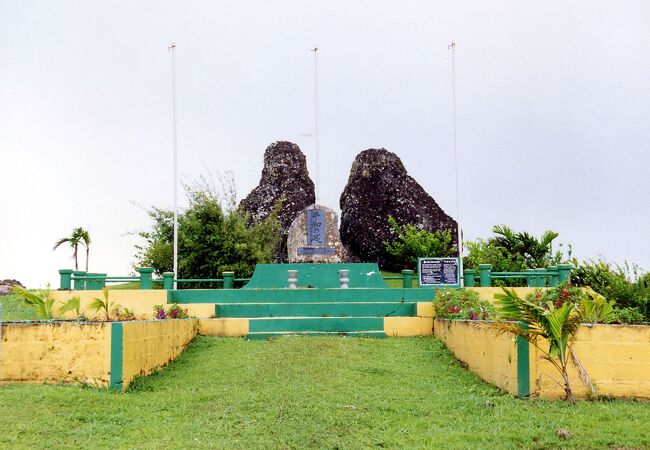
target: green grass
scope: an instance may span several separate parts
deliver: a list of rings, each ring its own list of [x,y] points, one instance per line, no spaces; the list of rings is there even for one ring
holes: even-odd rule
[[[268,341],[199,337],[175,363],[151,377],[139,379],[127,394],[74,386],[7,385],[0,388],[0,448],[57,447],[115,448],[353,448],[543,448],[564,447],[585,448],[628,447],[650,447],[650,403],[616,401],[567,403],[519,400],[504,394],[463,369],[438,341],[431,338],[284,338]],[[561,427],[574,435],[569,440],[560,440],[554,432]]]
[[[0,303],[2,306],[2,321],[29,320],[38,320],[38,317],[33,308],[24,304],[19,298],[12,294],[0,296]]]

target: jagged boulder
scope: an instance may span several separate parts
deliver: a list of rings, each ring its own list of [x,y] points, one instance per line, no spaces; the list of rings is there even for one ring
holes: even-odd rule
[[[394,217],[399,224],[411,224],[428,231],[443,230],[451,230],[454,244],[457,240],[457,223],[443,211],[433,198],[409,175],[399,157],[395,154],[384,149],[368,149],[360,153],[353,162],[348,182],[340,198],[341,216],[340,234],[342,241],[355,260],[367,262],[378,262],[381,266],[398,269],[397,264],[386,252],[384,242],[396,239],[388,223],[389,215]]]
[[[10,294],[14,286],[19,286],[24,288],[25,286],[20,283],[19,281],[11,279],[7,279],[3,280],[0,280],[0,295],[5,295]]]
[[[260,182],[239,205],[241,209],[250,214],[252,220],[257,222],[266,219],[271,213],[277,202],[282,198],[282,206],[278,216],[282,237],[281,243],[276,252],[276,260],[283,261],[287,259],[286,240],[288,231],[291,224],[298,214],[308,206],[315,203],[315,195],[314,184],[309,176],[305,156],[296,144],[285,141],[280,141],[272,144],[266,148],[264,155],[264,165]]]

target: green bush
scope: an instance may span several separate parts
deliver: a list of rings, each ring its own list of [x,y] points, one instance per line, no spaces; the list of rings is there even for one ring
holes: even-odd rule
[[[393,217],[389,216],[388,220],[391,230],[398,238],[389,242],[384,242],[386,252],[393,257],[396,268],[407,269],[416,269],[418,258],[425,257],[449,257],[458,255],[458,251],[456,246],[453,242],[451,231],[447,230],[438,230],[431,232],[419,228],[411,224],[407,224],[403,226],[399,225]]]
[[[594,291],[608,299],[616,302],[618,308],[636,308],[646,320],[650,320],[650,274],[640,274],[640,269],[635,265],[630,266],[627,262],[621,266],[615,265],[601,261],[588,260],[581,263],[574,259],[573,263],[576,268],[572,273],[571,278],[574,285],[591,287]]]
[[[202,183],[185,186],[190,206],[179,215],[178,244],[178,278],[217,278],[225,271],[234,271],[237,277],[251,277],[256,263],[272,263],[273,252],[280,239],[279,226],[277,219],[278,208],[262,223],[249,224],[249,217],[236,207],[235,195],[232,190],[227,193],[225,202],[204,179]],[[157,275],[172,271],[173,245],[173,212],[153,207],[149,212],[153,225],[150,231],[140,233],[145,245],[137,246],[136,265],[152,267]],[[209,283],[203,283],[192,287],[215,287]]]
[[[638,308],[632,307],[627,307],[623,308],[614,310],[614,318],[611,322],[622,324],[641,324],[644,320],[644,316]]]
[[[436,292],[436,298],[434,301],[434,316],[437,318],[470,320],[488,320],[494,317],[495,313],[495,309],[489,302],[480,299],[479,294],[475,291],[464,289],[450,289],[446,290],[438,289]]]
[[[478,270],[479,264],[492,264],[492,272],[522,272],[528,269],[542,268],[558,264],[570,258],[571,249],[566,257],[560,250],[554,251],[552,245],[554,240],[558,237],[558,233],[551,231],[545,231],[539,239],[526,232],[517,232],[504,225],[497,225],[492,228],[494,235],[486,240],[480,238],[474,241],[468,241],[463,244],[467,253],[463,260],[464,268]],[[504,280],[498,279],[493,281],[493,286],[526,286],[526,279],[510,279]]]

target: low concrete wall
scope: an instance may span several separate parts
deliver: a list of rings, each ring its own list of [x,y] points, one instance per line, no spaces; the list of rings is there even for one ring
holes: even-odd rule
[[[21,382],[44,383],[79,382],[105,387],[109,386],[111,365],[110,361],[111,323],[58,323],[50,324],[25,322],[27,323],[2,323],[2,339],[0,343],[0,382]]]
[[[436,319],[434,325],[434,333],[459,360],[467,364],[468,368],[486,381],[512,394],[517,394],[518,389],[516,337],[509,335],[502,335],[497,337],[493,330],[475,321],[445,320]]]
[[[526,395],[530,394],[546,399],[558,399],[564,396],[563,388],[552,380],[560,380],[561,376],[552,364],[542,358],[542,352],[511,334],[496,336],[496,332],[483,323],[473,321],[445,320],[436,319],[434,325],[434,333],[458,359],[467,364],[468,368],[485,380],[513,394]],[[598,396],[622,398],[650,398],[650,326],[620,325],[608,325],[600,324],[593,326],[582,325],[578,330],[573,348],[596,387]],[[574,395],[579,398],[587,398],[590,394],[581,382],[576,368],[570,362],[569,373]],[[539,345],[544,349],[548,349],[548,344],[544,341]]]
[[[123,329],[122,350],[123,355],[122,378],[123,389],[127,388],[129,384],[135,377],[149,375],[155,370],[173,361],[185,348],[188,344],[198,333],[198,319],[181,319],[179,320],[145,321],[122,322]]]
[[[0,344],[0,382],[64,383],[79,382],[123,391],[136,376],[147,375],[175,359],[198,333],[198,319],[180,319],[176,320],[86,323],[67,322],[51,323],[2,323],[2,340]]]

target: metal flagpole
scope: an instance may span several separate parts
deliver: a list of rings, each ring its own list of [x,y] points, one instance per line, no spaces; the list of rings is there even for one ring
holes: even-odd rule
[[[315,203],[319,204],[320,199],[319,190],[319,146],[318,123],[318,64],[317,57],[318,47],[316,46],[311,50],[314,54],[314,119],[315,123],[314,127],[315,131]]]
[[[173,132],[173,207],[174,211],[173,224],[173,266],[174,280],[178,279],[178,193],[177,170],[177,143],[176,120],[176,97],[175,80],[176,76],[175,59],[175,44],[173,43],[167,48],[171,53],[172,75],[172,110]],[[176,281],[173,282],[174,289],[176,289]]]
[[[459,192],[458,160],[457,143],[456,110],[456,74],[455,63],[456,43],[452,41],[448,48],[451,49],[452,59],[452,86],[453,118],[453,143],[454,151],[455,173],[456,201],[457,233],[457,237],[459,257],[459,263],[460,277],[463,277],[463,262],[462,255],[463,251],[462,234],[460,223]],[[461,287],[464,285],[464,278],[459,279]]]

